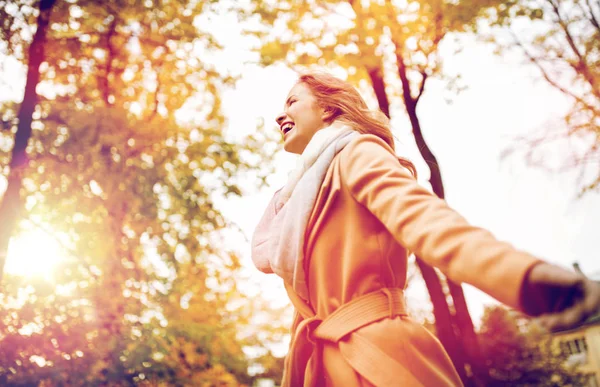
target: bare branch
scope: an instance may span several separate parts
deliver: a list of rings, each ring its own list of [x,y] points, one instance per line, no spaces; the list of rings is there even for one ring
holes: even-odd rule
[[[512,30],[509,30],[515,41],[517,45],[521,48],[532,64],[536,66],[542,74],[543,78],[551,85],[566,95],[570,96],[572,98],[583,105],[588,109],[596,114],[596,108],[588,103],[580,97],[576,95],[572,92],[566,89],[553,80],[537,58],[532,54],[529,51]]]
[[[568,27],[561,14],[557,3],[552,0],[547,0],[551,5],[557,17],[557,21],[563,30],[570,48],[572,49],[578,60],[578,64],[574,64],[569,61],[569,63],[577,73],[581,73],[590,85],[594,95],[600,100],[600,91],[597,89],[594,78],[590,72],[585,58],[579,50]]]
[[[415,103],[418,103],[424,91],[425,84],[428,76],[426,72],[423,69],[420,73],[422,77],[422,78],[419,89],[418,94],[415,99]]]
[[[590,0],[586,0],[585,2],[589,9],[589,13],[590,21],[596,28],[600,33],[600,25],[599,18],[595,15],[594,10],[590,2]]]

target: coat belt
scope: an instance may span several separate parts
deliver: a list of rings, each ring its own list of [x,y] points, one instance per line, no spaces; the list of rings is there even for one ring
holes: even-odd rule
[[[295,367],[292,352],[288,356],[282,385],[295,387],[299,385],[310,386],[315,385],[320,372],[322,344],[323,341],[338,343],[342,355],[349,364],[360,374],[375,385],[390,386],[395,385],[401,382],[410,386],[422,385],[399,363],[373,344],[359,335],[346,336],[369,324],[387,317],[391,318],[398,315],[407,315],[403,289],[397,288],[384,288],[356,298],[340,307],[324,319],[315,316],[309,317],[303,315],[304,319],[298,326],[293,339],[296,343],[304,334],[314,345],[313,355],[307,361],[306,365],[311,367],[312,380],[304,380],[304,374],[298,375],[305,367]]]

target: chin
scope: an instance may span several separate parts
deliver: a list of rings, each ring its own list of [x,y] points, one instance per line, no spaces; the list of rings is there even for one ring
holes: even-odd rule
[[[300,155],[302,153],[297,150],[293,148],[288,147],[284,145],[284,150],[289,153],[296,154]]]
[[[284,142],[284,146],[283,147],[285,151],[289,153],[298,154],[298,155],[302,153],[302,151],[299,151],[297,144],[296,143],[295,145],[293,141],[286,141],[288,142]]]

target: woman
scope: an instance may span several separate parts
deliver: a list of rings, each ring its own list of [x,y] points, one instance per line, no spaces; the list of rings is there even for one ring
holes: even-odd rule
[[[301,76],[288,95],[284,110],[276,120],[283,134],[285,150],[301,156],[285,187],[275,193],[255,231],[252,242],[252,259],[261,271],[281,276],[295,309],[291,343],[284,372],[283,386],[394,386],[459,386],[461,382],[448,356],[436,338],[407,316],[403,295],[406,283],[407,257],[411,251],[454,281],[470,283],[504,303],[531,315],[545,315],[543,321],[550,329],[574,325],[599,309],[600,288],[584,277],[545,262],[496,239],[487,231],[470,225],[443,201],[417,184],[412,164],[396,156],[388,120],[379,112],[371,112],[359,94],[350,84],[326,74],[309,74]]]

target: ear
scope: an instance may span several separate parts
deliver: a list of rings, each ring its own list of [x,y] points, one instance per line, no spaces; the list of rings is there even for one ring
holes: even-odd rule
[[[326,107],[324,108],[323,109],[322,119],[324,122],[328,122],[332,121],[335,115],[336,109],[332,107]]]

